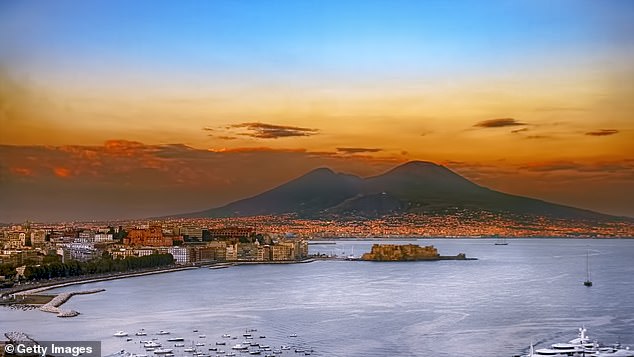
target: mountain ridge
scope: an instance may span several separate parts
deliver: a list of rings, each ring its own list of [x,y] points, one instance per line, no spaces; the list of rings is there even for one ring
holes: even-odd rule
[[[222,206],[202,211],[170,216],[182,218],[210,217],[210,218],[292,214],[307,218],[324,217],[378,217],[388,215],[409,213],[420,214],[441,214],[457,210],[479,212],[483,211],[535,216],[544,216],[568,219],[614,219],[619,217],[527,197],[499,192],[477,184],[467,179],[444,166],[429,161],[410,161],[378,175],[363,178],[350,174],[338,173],[327,167],[321,167],[256,195],[238,200]]]

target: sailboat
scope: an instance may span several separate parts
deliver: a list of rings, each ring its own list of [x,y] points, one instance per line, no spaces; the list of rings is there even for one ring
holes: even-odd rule
[[[496,245],[508,245],[508,241],[507,243],[506,238],[502,237],[503,238],[498,238],[498,240],[493,244]]]
[[[355,260],[354,251],[354,246],[352,246],[352,250],[351,254],[346,257],[346,260]]]
[[[584,282],[584,286],[591,287],[593,284],[591,280],[590,281],[589,268],[589,249],[587,252],[586,261],[587,259],[586,270],[587,274],[586,279]]]

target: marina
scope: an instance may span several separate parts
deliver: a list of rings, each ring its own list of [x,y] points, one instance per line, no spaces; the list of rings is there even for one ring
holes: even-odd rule
[[[316,350],[305,342],[297,342],[300,340],[286,341],[289,345],[282,344],[278,346],[273,346],[255,341],[238,343],[234,344],[229,348],[224,349],[220,347],[211,347],[205,348],[205,343],[195,342],[197,337],[193,335],[190,337],[177,339],[185,342],[172,344],[169,342],[174,342],[174,338],[168,338],[163,341],[160,337],[155,340],[148,341],[146,340],[127,339],[124,343],[120,344],[121,348],[118,352],[109,355],[113,357],[119,356],[126,357],[147,357],[153,355],[160,355],[168,357],[177,355],[181,356],[202,357],[225,356],[235,356],[237,352],[252,355],[260,355],[269,357],[300,354],[307,355],[317,354]],[[112,335],[116,337],[123,337],[128,335],[123,331],[117,331]],[[215,341],[215,346],[226,346],[226,341],[222,340]],[[224,334],[218,337],[221,339],[233,339],[230,334]],[[262,335],[254,338],[260,341],[267,337]],[[253,338],[248,332],[244,334]],[[273,340],[281,341],[274,336]],[[165,334],[157,333],[157,337]]]

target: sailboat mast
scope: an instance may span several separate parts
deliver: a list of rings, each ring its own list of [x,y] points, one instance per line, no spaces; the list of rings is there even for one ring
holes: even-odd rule
[[[587,277],[585,283],[584,281],[584,285],[588,287],[592,286],[592,283],[590,279],[589,270],[589,249],[587,250],[586,259],[586,275]]]

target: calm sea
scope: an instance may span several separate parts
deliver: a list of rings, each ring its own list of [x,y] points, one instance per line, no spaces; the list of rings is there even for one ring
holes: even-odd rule
[[[225,334],[240,335],[219,348],[229,352],[232,344],[242,342],[244,329],[258,329],[253,334],[260,342],[275,346],[286,344],[315,350],[313,356],[508,356],[526,352],[531,341],[540,346],[572,339],[579,327],[585,326],[591,336],[602,342],[634,345],[634,240],[562,239],[532,239],[510,240],[508,246],[497,246],[489,239],[428,239],[397,242],[436,246],[444,256],[463,252],[480,260],[398,263],[378,263],[354,261],[319,261],[305,264],[240,266],[216,270],[200,269],[73,286],[53,291],[105,288],[106,292],[74,297],[64,306],[82,312],[79,317],[66,319],[38,311],[0,310],[0,330],[21,330],[40,340],[101,340],[106,353],[120,350],[139,351],[139,337],[129,341],[111,336],[119,329],[131,334],[143,328],[149,333],[148,338],[166,339],[153,333],[166,329],[174,336],[186,337],[188,344],[201,341],[210,347]],[[311,252],[359,255],[369,250],[374,241],[341,241],[330,245],[310,245]],[[594,287],[584,287],[587,251]],[[297,355],[291,349],[283,355]],[[188,355],[177,350],[177,357]]]

